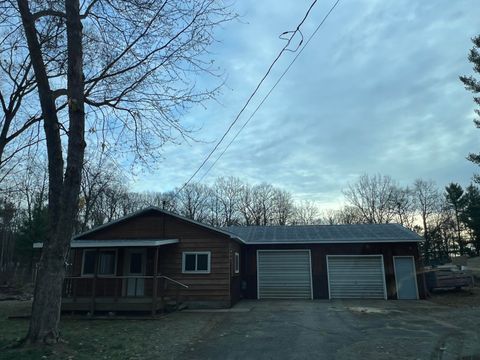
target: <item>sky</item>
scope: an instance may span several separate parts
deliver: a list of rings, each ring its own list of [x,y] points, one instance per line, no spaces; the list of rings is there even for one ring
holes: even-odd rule
[[[444,1],[386,0],[342,0],[268,99],[209,173],[204,175],[211,162],[193,180],[211,183],[219,176],[235,176],[253,184],[267,182],[291,192],[296,200],[313,200],[322,208],[338,208],[343,202],[342,190],[364,173],[389,175],[402,186],[407,186],[418,178],[435,181],[440,188],[452,182],[468,185],[477,167],[466,160],[467,153],[480,151],[480,131],[473,126],[474,106],[471,93],[465,90],[457,76],[474,73],[467,59],[472,37],[480,33],[477,0]],[[182,121],[188,127],[199,130],[193,135],[201,141],[166,145],[163,151],[163,160],[155,171],[136,176],[130,185],[134,191],[168,191],[186,182],[224,133],[285,43],[278,37],[282,32],[294,29],[310,5],[310,1],[238,0],[232,7],[241,17],[217,29],[218,42],[211,49],[215,63],[225,72],[225,87],[216,100],[190,110]],[[224,146],[233,137],[296,54],[288,51],[275,67],[257,96],[226,139]],[[311,34],[335,1],[321,0],[316,4],[301,30],[306,39]],[[213,162],[224,147],[220,145],[220,151],[212,156]]]

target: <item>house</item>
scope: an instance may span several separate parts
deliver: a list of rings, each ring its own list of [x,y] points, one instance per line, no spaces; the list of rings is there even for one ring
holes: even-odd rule
[[[354,298],[391,299],[416,299],[425,297],[422,269],[418,248],[421,237],[398,224],[364,225],[261,226],[218,228],[197,222],[155,207],[150,207],[76,236],[72,239],[68,272],[64,286],[62,309],[66,311],[126,311],[135,310],[156,312],[163,309],[169,301],[180,301],[196,307],[230,307],[241,298],[258,299],[287,298],[318,299]]]

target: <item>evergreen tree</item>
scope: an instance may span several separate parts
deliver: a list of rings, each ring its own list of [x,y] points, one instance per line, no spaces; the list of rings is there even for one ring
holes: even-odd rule
[[[461,216],[465,209],[466,204],[466,200],[463,188],[458,184],[454,183],[450,183],[445,189],[446,191],[445,196],[447,208],[451,211],[454,219],[454,225],[456,236],[456,240],[460,255],[463,255],[465,251],[465,245],[464,240],[462,237],[462,225]]]
[[[473,245],[474,251],[476,255],[480,255],[480,191],[478,187],[473,185],[467,187],[465,194],[466,200],[466,205],[465,210],[462,216],[462,219],[466,225],[470,232],[471,236],[471,244]]]
[[[474,94],[474,102],[480,106],[480,80],[475,79],[473,76],[460,76],[460,80],[464,83],[466,89]],[[474,45],[469,54],[468,59],[473,65],[474,72],[480,74],[480,35],[473,38],[472,37],[472,41]],[[470,161],[480,166],[480,153],[472,153],[466,158]],[[478,117],[473,120],[476,127],[480,129],[480,109],[475,109],[476,116]],[[475,174],[475,181],[480,183],[480,176]]]
[[[17,261],[29,266],[32,270],[34,252],[33,249],[33,243],[38,242],[44,243],[47,237],[48,221],[48,212],[47,207],[42,204],[37,202],[34,206],[31,213],[28,217],[27,215],[20,225],[18,231],[18,235],[16,243],[16,253]]]

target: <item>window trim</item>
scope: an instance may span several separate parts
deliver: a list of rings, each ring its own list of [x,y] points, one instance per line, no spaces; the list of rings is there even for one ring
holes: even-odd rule
[[[235,274],[239,274],[240,272],[240,256],[239,252],[235,252],[234,255],[234,272]]]
[[[84,277],[93,277],[95,276],[95,272],[97,273],[97,277],[115,277],[117,273],[118,257],[118,249],[106,248],[102,248],[100,249],[83,249],[82,256],[81,276]],[[114,266],[114,270],[112,274],[100,274],[98,273],[98,269],[101,253],[103,251],[115,252]],[[87,273],[89,274],[84,273],[84,268],[85,254],[88,252],[97,252],[98,250],[98,258],[94,259],[96,260],[94,266],[94,273]]]
[[[186,251],[182,252],[182,273],[187,274],[210,274],[211,272],[211,252],[209,251]],[[186,256],[189,255],[195,255],[195,268],[197,269],[197,255],[207,255],[207,270],[188,270],[185,269],[186,261]]]

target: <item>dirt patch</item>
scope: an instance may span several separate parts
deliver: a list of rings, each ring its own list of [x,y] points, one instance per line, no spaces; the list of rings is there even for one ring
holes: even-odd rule
[[[438,304],[443,305],[454,307],[480,307],[480,286],[476,286],[471,289],[451,290],[436,290],[431,293],[431,296],[428,300]]]
[[[390,312],[389,310],[385,309],[376,308],[370,307],[362,307],[358,306],[356,307],[348,307],[347,309],[353,312],[357,312],[367,314],[386,314]]]

